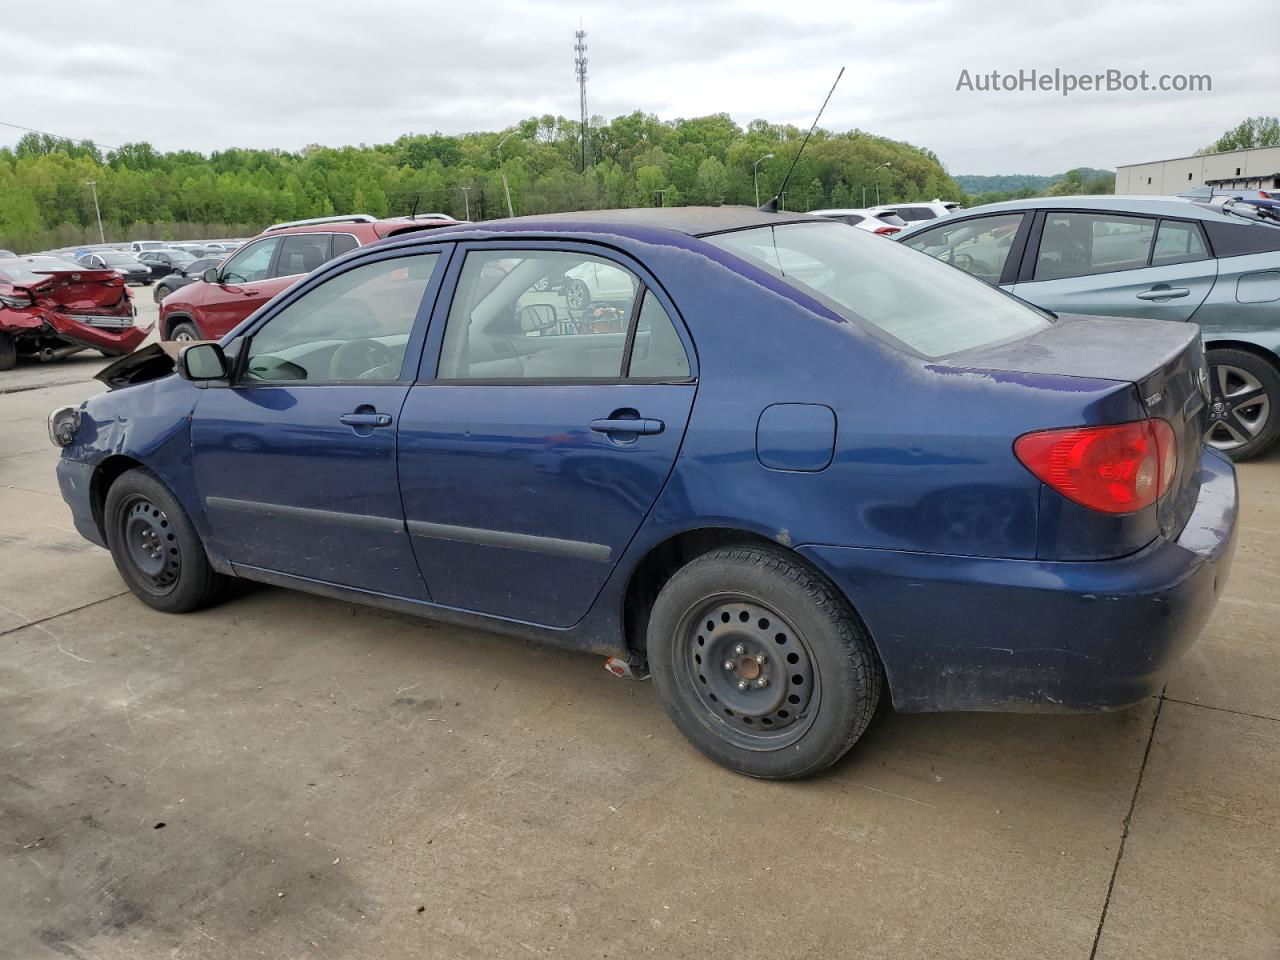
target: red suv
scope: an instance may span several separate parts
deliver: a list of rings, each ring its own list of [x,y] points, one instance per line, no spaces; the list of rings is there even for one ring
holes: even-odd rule
[[[183,341],[221,338],[255,310],[327,261],[349,251],[395,235],[454,224],[453,219],[437,214],[379,220],[365,213],[275,224],[253,238],[217,267],[208,269],[200,280],[177,290],[161,301],[159,331],[162,339]]]

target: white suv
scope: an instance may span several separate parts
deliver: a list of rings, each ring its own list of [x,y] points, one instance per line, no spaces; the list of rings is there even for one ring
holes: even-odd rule
[[[811,214],[839,221],[884,236],[894,235],[908,224],[893,211],[855,208],[833,208],[809,211]]]
[[[956,202],[936,200],[932,201],[908,202],[894,204],[884,204],[869,208],[874,211],[886,211],[896,214],[910,225],[918,221],[935,219],[963,209],[962,205]]]

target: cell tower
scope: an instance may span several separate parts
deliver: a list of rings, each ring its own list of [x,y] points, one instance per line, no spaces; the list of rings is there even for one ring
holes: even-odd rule
[[[580,95],[581,168],[584,173],[587,165],[588,121],[586,90],[587,77],[586,34],[584,30],[580,29],[575,32],[575,69]]]

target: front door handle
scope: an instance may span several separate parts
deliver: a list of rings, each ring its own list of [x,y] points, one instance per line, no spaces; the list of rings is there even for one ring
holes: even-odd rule
[[[1156,286],[1146,291],[1136,294],[1137,299],[1148,301],[1154,301],[1187,297],[1191,291],[1187,288],[1182,287]]]
[[[590,428],[594,431],[609,434],[617,433],[651,435],[660,434],[665,428],[664,422],[658,419],[644,418],[600,418],[590,421]]]
[[[242,290],[243,296],[255,296],[259,295],[260,291],[255,289],[250,289],[248,290]]]
[[[354,412],[341,415],[339,421],[346,425],[356,427],[385,427],[391,425],[392,421],[391,415],[383,413],[362,413]]]

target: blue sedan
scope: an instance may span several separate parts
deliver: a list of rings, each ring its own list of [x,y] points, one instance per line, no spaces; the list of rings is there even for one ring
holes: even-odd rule
[[[1226,581],[1234,540],[1237,486],[1230,461],[1203,445],[1208,387],[1200,338],[1190,324],[1052,316],[911,249],[816,217],[725,207],[574,213],[461,226],[366,247],[327,265],[259,310],[219,343],[152,346],[102,372],[111,391],[50,415],[60,486],[81,534],[110,550],[123,580],[146,605],[177,614],[212,604],[234,576],[532,638],[610,657],[615,673],[652,674],[672,721],[699,750],[728,767],[758,777],[795,778],[827,768],[858,740],[886,693],[898,710],[1093,710],[1129,705],[1158,691],[1164,671],[1197,637]],[[591,274],[588,295],[567,280]]]

